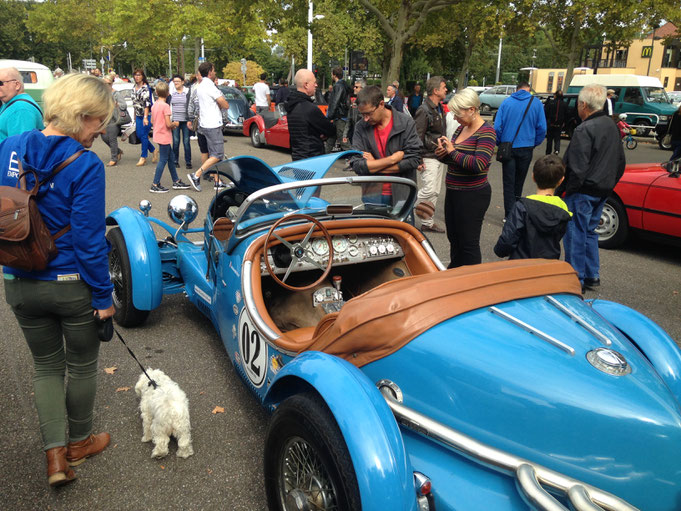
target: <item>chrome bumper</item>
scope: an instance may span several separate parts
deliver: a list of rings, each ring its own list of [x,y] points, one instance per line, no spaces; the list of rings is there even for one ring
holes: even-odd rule
[[[463,456],[493,470],[515,478],[516,486],[524,499],[535,509],[542,511],[570,511],[557,500],[548,492],[565,496],[575,511],[639,511],[635,507],[609,493],[524,459],[489,446],[427,417],[397,401],[388,386],[380,386],[381,392],[399,424],[415,432],[438,441]]]

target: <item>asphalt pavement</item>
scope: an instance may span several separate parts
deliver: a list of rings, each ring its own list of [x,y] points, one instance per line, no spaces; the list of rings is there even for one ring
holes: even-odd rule
[[[141,443],[142,429],[133,388],[141,371],[122,344],[116,340],[101,345],[95,429],[112,433],[112,447],[75,469],[79,480],[56,490],[48,488],[35,408],[33,404],[31,357],[15,320],[4,300],[0,300],[0,318],[4,333],[0,348],[0,376],[7,386],[0,396],[1,421],[0,451],[6,456],[0,466],[2,508],[10,510],[234,510],[257,511],[266,509],[263,485],[262,454],[267,416],[239,380],[221,343],[210,322],[181,295],[167,296],[142,327],[120,331],[145,367],[161,368],[183,387],[189,399],[195,455],[187,459],[176,458],[174,441],[168,456],[160,461],[150,458],[151,444]],[[677,342],[681,342],[681,253],[678,247],[633,237],[620,250],[600,250],[602,286],[596,292],[588,291],[586,297],[617,301],[639,310],[664,327]],[[167,220],[167,203],[177,190],[164,195],[148,193],[155,165],[136,167],[140,147],[122,143],[124,155],[118,167],[107,167],[107,211],[126,205],[136,207],[141,199],[152,200],[151,214]],[[492,203],[486,215],[481,241],[484,262],[498,260],[491,250],[502,228],[501,164],[494,162],[491,167]],[[275,166],[291,160],[288,151],[270,148],[254,149],[247,137],[233,135],[226,137],[226,156],[254,155]],[[628,163],[662,162],[671,154],[642,139],[636,151],[626,151]],[[428,235],[443,263],[448,264],[448,245],[445,233]],[[213,192],[206,186],[201,194],[192,190],[185,192],[197,199],[200,210],[196,226],[203,217]],[[92,148],[105,163],[109,160],[108,148],[98,139]],[[194,169],[200,164],[197,143],[192,142]],[[444,224],[442,199],[435,215]],[[161,183],[169,188],[171,184],[167,169]],[[534,192],[529,176],[524,193]],[[544,153],[544,145],[535,150],[535,159]],[[187,182],[184,164],[177,172]],[[569,141],[563,140],[563,151]]]

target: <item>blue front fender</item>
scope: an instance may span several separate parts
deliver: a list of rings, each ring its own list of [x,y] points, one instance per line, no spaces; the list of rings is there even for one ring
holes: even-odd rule
[[[120,228],[125,240],[132,273],[132,298],[134,307],[139,310],[152,310],[160,305],[163,293],[161,258],[154,232],[148,219],[140,212],[129,207],[123,207],[112,212],[106,219],[107,225],[116,225]]]
[[[342,433],[351,456],[360,492],[363,510],[386,509],[398,511],[416,510],[416,502],[412,468],[406,454],[400,431],[392,413],[379,391],[359,369],[340,358],[319,352],[306,352],[291,361],[278,373],[265,398],[265,405],[275,405],[292,395],[311,387],[322,397],[331,411]]]
[[[681,404],[681,352],[672,338],[658,325],[642,314],[621,304],[599,299],[592,302],[593,309],[619,329],[633,341],[651,363],[660,377],[675,396],[677,401]]]

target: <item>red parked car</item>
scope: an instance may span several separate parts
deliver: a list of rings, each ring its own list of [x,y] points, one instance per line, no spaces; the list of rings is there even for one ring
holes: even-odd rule
[[[599,247],[604,248],[616,248],[624,242],[631,230],[638,230],[677,238],[681,238],[681,159],[663,163],[639,164],[627,165],[623,176],[606,202],[599,225],[596,231],[599,236]]]
[[[290,143],[287,119],[283,104],[280,104],[272,111],[259,114],[245,120],[243,124],[243,135],[250,137],[252,145],[257,148],[266,145],[271,145],[280,147],[290,149]],[[328,107],[327,105],[318,105],[321,111],[325,114]]]

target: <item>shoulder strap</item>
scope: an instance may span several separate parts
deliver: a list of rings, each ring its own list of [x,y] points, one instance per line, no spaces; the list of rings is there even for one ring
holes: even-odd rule
[[[17,102],[25,102],[30,104],[36,108],[42,117],[43,113],[39,106],[36,103],[23,98],[17,98],[19,99],[14,99],[14,100],[7,104],[7,106],[3,112],[3,115],[11,105]]]
[[[531,98],[525,110],[522,118],[520,123],[519,124],[515,134],[511,142],[512,145],[514,142],[519,132],[519,130],[526,116],[532,102],[535,96],[531,96]]]

